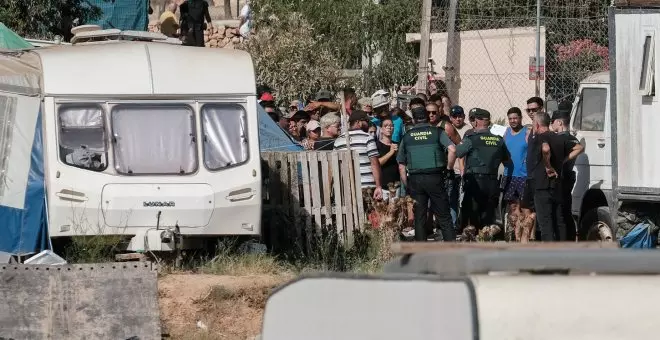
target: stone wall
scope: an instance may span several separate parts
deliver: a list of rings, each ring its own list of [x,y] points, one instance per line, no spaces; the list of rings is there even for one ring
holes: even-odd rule
[[[207,29],[204,33],[205,46],[213,48],[228,48],[232,49],[243,42],[244,38],[239,34],[238,28],[229,26],[221,25],[214,25],[214,27]]]
[[[239,33],[238,25],[239,21],[237,20],[220,20],[214,22],[213,28],[208,28],[204,33],[205,46],[213,48],[228,48],[232,49],[243,42],[244,38]],[[150,21],[148,30],[151,32],[160,32],[159,27],[159,21]]]

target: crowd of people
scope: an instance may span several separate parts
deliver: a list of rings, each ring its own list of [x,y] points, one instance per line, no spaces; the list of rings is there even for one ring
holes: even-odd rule
[[[368,97],[358,99],[354,89],[343,89],[344,103],[334,100],[331,92],[322,90],[306,105],[298,101],[291,102],[288,108],[278,108],[272,93],[266,92],[260,96],[260,104],[276,123],[307,150],[357,150],[359,154],[361,184],[363,188],[373,188],[374,199],[386,201],[409,195],[413,200],[414,226],[404,235],[417,241],[437,240],[450,241],[465,239],[466,235],[487,232],[494,237],[524,242],[536,239],[543,241],[575,241],[576,231],[571,212],[571,192],[575,182],[574,163],[577,156],[583,152],[583,146],[569,132],[571,103],[562,103],[552,116],[545,112],[543,99],[536,97],[529,98],[524,109],[532,123],[523,126],[523,111],[515,106],[507,111],[508,125],[503,135],[493,134],[490,111],[472,107],[467,116],[461,106],[453,105],[448,95],[442,91],[429,95],[422,93],[411,99],[404,109],[392,104],[389,92],[381,90]],[[508,211],[508,227],[505,234],[495,221],[501,198]],[[381,189],[392,185],[399,188],[393,198],[389,191]]]

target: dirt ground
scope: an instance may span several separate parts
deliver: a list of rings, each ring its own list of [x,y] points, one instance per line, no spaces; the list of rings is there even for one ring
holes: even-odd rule
[[[286,276],[263,275],[251,276],[235,276],[192,274],[169,274],[160,278],[158,283],[161,317],[164,329],[169,333],[171,339],[252,339],[260,333],[263,311],[267,297],[271,290],[291,278]]]

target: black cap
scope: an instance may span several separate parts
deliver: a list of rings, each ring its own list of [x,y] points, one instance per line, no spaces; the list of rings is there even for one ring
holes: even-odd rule
[[[570,113],[572,110],[572,103],[569,101],[562,101],[558,106],[558,110],[556,111],[566,112]]]
[[[370,121],[370,117],[368,116],[366,112],[359,110],[354,110],[349,117],[349,123],[354,123],[358,121]]]
[[[492,117],[491,116],[490,112],[484,109],[478,108],[473,108],[470,112],[470,116],[474,116],[477,119],[489,119]]]
[[[464,114],[464,110],[461,106],[457,105],[456,105],[451,108],[450,113],[451,116],[457,116],[466,115]]]
[[[570,111],[558,110],[556,111],[554,111],[552,117],[551,116],[551,121],[553,121],[557,119],[570,119]]]
[[[427,120],[428,118],[428,113],[424,107],[417,107],[411,110],[411,111],[413,119],[418,120]]]

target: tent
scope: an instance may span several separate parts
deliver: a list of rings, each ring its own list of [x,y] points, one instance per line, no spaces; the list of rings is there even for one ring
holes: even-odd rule
[[[0,21],[0,49],[21,49],[34,48],[31,44],[7,27]]]
[[[91,6],[99,8],[101,12],[100,18],[84,23],[101,26],[104,29],[135,30],[136,31],[146,31],[148,27],[149,4],[149,0],[115,0],[111,1],[105,0],[88,0],[87,3]]]
[[[258,112],[259,130],[260,151],[302,151],[303,149],[301,145],[296,142],[274,121],[270,117],[260,105],[257,105]]]
[[[27,255],[48,248],[45,196],[41,118],[41,104],[39,82],[40,63],[37,57],[27,54],[19,59],[0,54],[0,251],[22,255]]]

